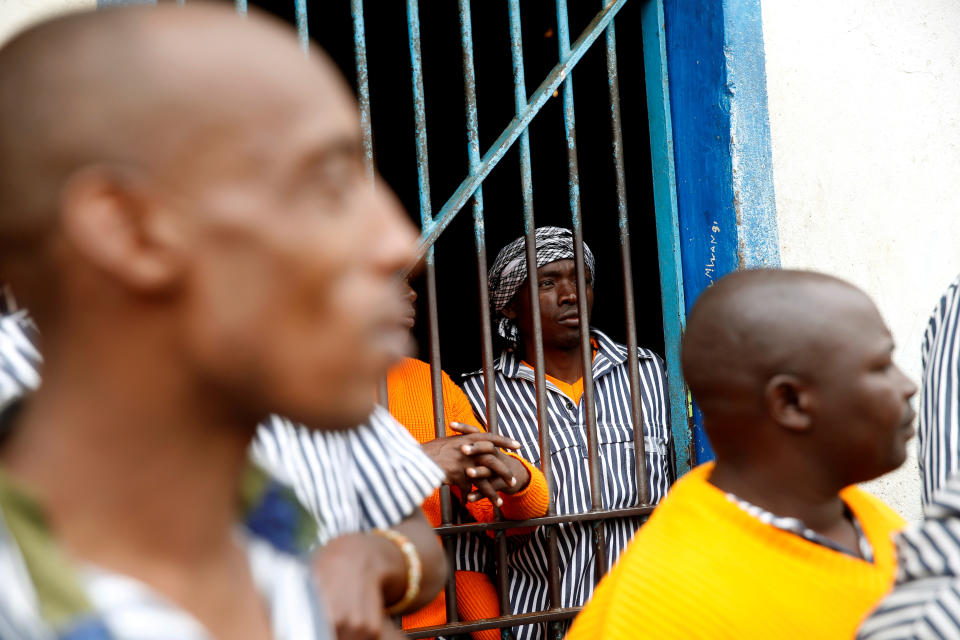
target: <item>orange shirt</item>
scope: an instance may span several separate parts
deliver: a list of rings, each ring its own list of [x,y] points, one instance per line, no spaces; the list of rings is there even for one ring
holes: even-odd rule
[[[412,358],[407,358],[389,371],[387,379],[388,387],[389,411],[421,443],[433,440],[435,435],[432,389],[429,364]],[[458,611],[464,621],[478,620],[496,616],[500,614],[495,588],[486,573],[458,571],[456,577],[458,596]],[[522,520],[545,515],[549,500],[545,478],[538,468],[515,454],[507,453],[521,461],[530,475],[530,481],[524,489],[512,495],[501,494],[503,501],[501,511],[506,519]],[[442,390],[447,436],[459,435],[448,426],[452,422],[468,424],[482,429],[465,394],[444,372],[442,378]],[[446,623],[445,595],[442,591],[431,603],[421,610],[403,617],[403,628],[429,626]],[[473,503],[465,503],[466,508],[478,522],[489,522],[494,520],[494,509],[489,500],[484,499]],[[440,493],[438,489],[423,502],[422,509],[433,526],[441,525]],[[500,637],[498,629],[472,633],[475,639],[494,640]]]
[[[573,383],[568,383],[545,373],[545,379],[554,384],[559,390],[577,405],[582,397],[584,385],[582,377]],[[595,358],[599,347],[594,339],[590,339],[593,347],[593,358]],[[520,360],[523,364],[533,369],[535,368],[524,360]]]

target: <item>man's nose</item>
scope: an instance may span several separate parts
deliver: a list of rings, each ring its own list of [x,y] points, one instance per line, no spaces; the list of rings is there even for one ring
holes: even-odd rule
[[[577,298],[576,283],[571,281],[561,281],[558,285],[558,304],[577,304]]]
[[[377,201],[371,204],[379,214],[373,217],[373,231],[368,238],[376,265],[382,271],[393,274],[408,266],[415,260],[418,234],[394,195],[384,183],[378,183],[376,192],[372,196]]]

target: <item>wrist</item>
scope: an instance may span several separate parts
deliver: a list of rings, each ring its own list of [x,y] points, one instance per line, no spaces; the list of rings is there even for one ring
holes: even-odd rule
[[[509,462],[513,475],[516,480],[516,484],[510,488],[509,493],[514,494],[524,490],[530,485],[531,475],[526,465],[518,458],[507,453],[507,458]]]
[[[402,585],[402,591],[395,587],[390,595],[394,596],[391,600],[385,602],[387,614],[392,616],[405,612],[420,596],[423,568],[421,558],[415,545],[407,536],[393,529],[375,529],[371,532],[388,543],[402,555],[404,570],[400,575],[405,577],[401,580],[393,580],[394,585]],[[383,591],[387,591],[386,586],[387,572],[382,572]],[[399,592],[399,597],[395,594]]]

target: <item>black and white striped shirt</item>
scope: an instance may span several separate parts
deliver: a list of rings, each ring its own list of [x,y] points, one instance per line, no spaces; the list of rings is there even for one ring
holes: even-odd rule
[[[603,509],[630,508],[638,504],[629,374],[626,347],[616,343],[597,330],[590,331],[598,347],[593,363],[593,371]],[[578,405],[547,380],[547,397],[550,428],[552,470],[557,514],[583,513],[591,508],[587,454],[585,405],[582,398]],[[639,366],[644,423],[643,432],[651,504],[659,503],[671,484],[669,457],[669,408],[665,370],[661,358],[649,350],[639,349]],[[495,362],[497,400],[500,432],[523,443],[518,454],[538,465],[540,461],[534,371],[509,350]],[[547,531],[540,527],[531,534],[509,538],[509,580],[511,613],[517,614],[548,609]],[[594,556],[591,523],[571,523],[557,526],[562,607],[582,606],[594,591]],[[606,520],[607,567],[613,566],[642,522],[640,518]],[[486,417],[483,375],[478,373],[466,377],[464,388],[480,421]],[[529,625],[517,629],[518,640],[543,639],[541,626]],[[459,568],[470,568],[476,561],[472,548],[463,548],[458,555]]]
[[[955,472],[960,471],[960,384],[960,276],[945,292],[929,320],[922,345],[922,387],[919,409],[918,431],[920,452],[919,463],[922,479],[922,497],[924,505],[928,504],[937,491]]]
[[[422,450],[419,444],[384,408],[378,406],[362,428],[337,432],[322,432],[308,429],[281,417],[273,416],[260,426],[251,450],[254,460],[292,488],[300,501],[317,521],[320,544],[342,534],[395,526],[418,509],[423,502],[445,480],[445,474]]]
[[[898,571],[895,587],[863,623],[857,636],[858,640],[894,640],[919,638],[960,639],[960,476],[953,476],[925,508],[925,522],[912,527],[897,537]]]
[[[0,316],[0,411],[4,408],[28,392],[37,388],[40,382],[39,368],[41,357],[32,340],[35,329],[31,320],[24,310]]]

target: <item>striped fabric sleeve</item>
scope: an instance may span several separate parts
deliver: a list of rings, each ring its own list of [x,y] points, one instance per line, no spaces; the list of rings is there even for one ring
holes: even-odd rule
[[[357,440],[355,457],[359,478],[364,479],[359,496],[363,516],[362,525],[366,528],[384,528],[394,526],[418,509],[423,502],[445,480],[445,473],[422,450],[420,446],[407,430],[394,419],[386,409],[378,406],[369,419],[370,430],[355,432]]]
[[[36,389],[40,383],[39,369],[41,361],[40,353],[33,343],[34,328],[31,320],[24,310],[0,317],[0,410],[29,392]]]
[[[275,415],[261,424],[251,452],[255,461],[293,489],[298,498],[317,521],[321,544],[342,534],[395,526],[413,513],[444,479],[443,471],[429,459],[406,429],[399,425],[385,409],[377,407],[366,423],[356,429],[344,431],[313,431]]]
[[[924,506],[929,504],[937,491],[951,475],[960,470],[960,371],[960,277],[951,284],[929,319],[922,346],[922,389],[919,404],[918,430],[920,455],[919,462],[922,479],[922,498]]]

